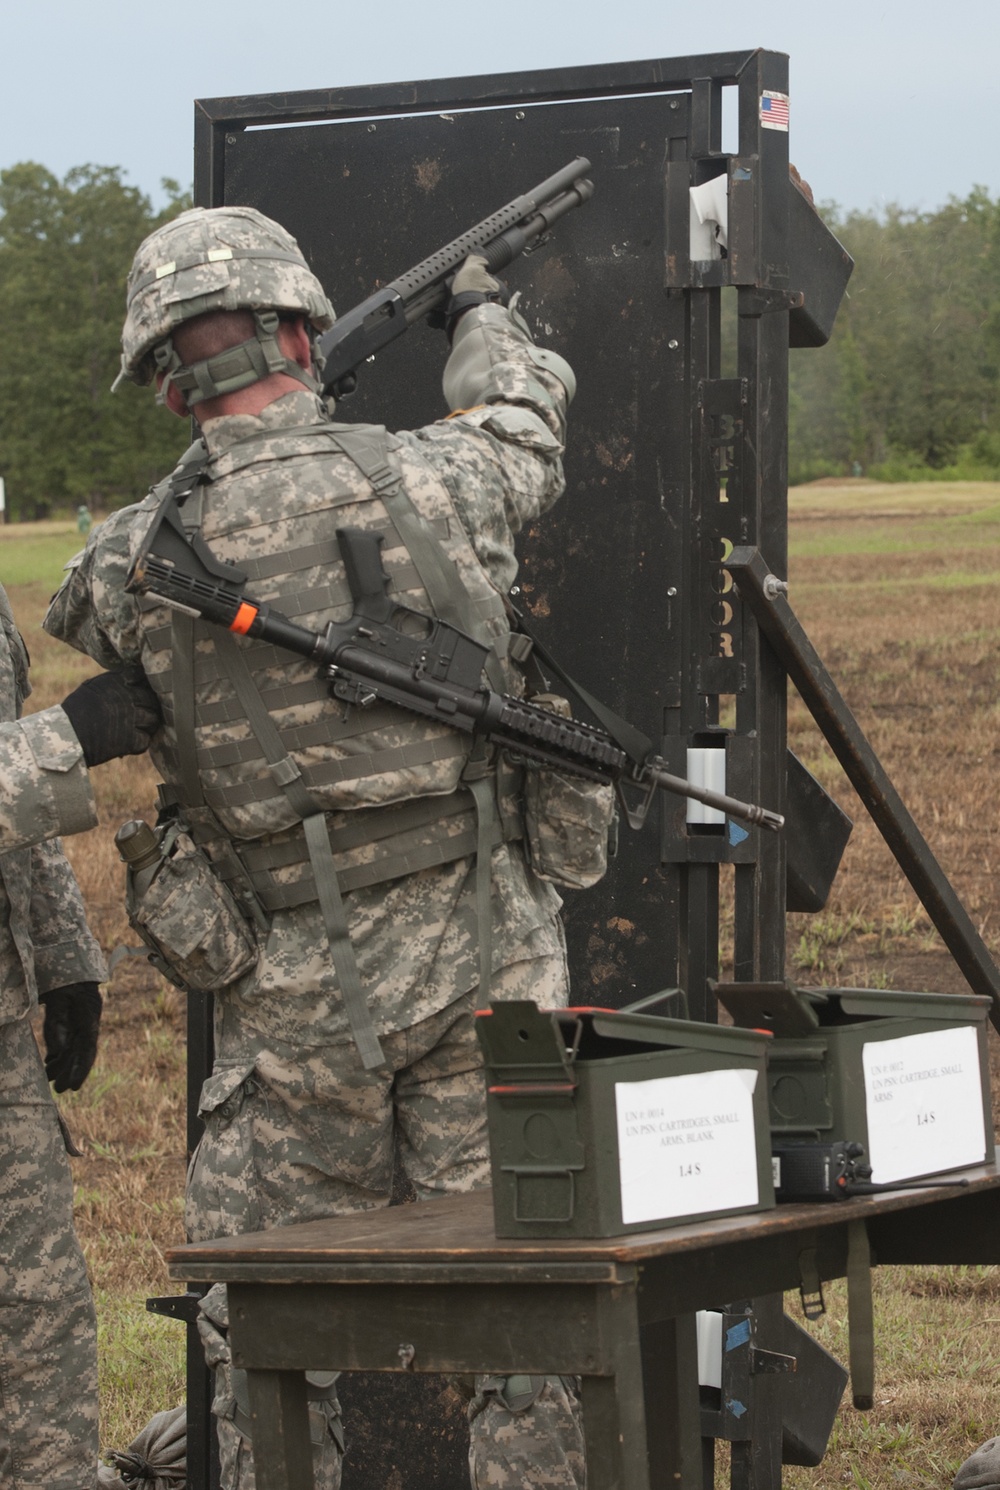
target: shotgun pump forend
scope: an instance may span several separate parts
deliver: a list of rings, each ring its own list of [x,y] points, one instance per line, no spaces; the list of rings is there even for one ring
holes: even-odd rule
[[[584,177],[591,163],[580,156],[530,191],[521,195],[352,308],[318,339],[318,350],[324,362],[321,376],[324,395],[339,398],[355,391],[357,368],[424,316],[445,305],[449,296],[448,282],[471,253],[483,254],[490,274],[498,274],[519,255],[537,246],[557,220],[589,199],[594,185]]]
[[[450,624],[401,605],[387,594],[389,579],[381,561],[381,535],[357,529],[336,530],[355,609],[347,622],[329,622],[323,632],[313,632],[243,593],[244,573],[216,559],[199,535],[187,537],[174,499],[165,501],[130,569],[126,587],[236,633],[260,639],[314,661],[329,684],[332,695],[348,706],[366,707],[380,700],[441,721],[462,732],[479,735],[521,756],[590,779],[614,783],[629,825],[641,827],[658,788],[689,797],[755,825],[778,831],[784,824],[781,815],[693,785],[667,772],[661,759],[651,753],[634,760],[604,729],[560,716],[533,702],[483,688],[481,679],[490,650]],[[630,804],[623,794],[626,784],[643,789],[639,802]]]

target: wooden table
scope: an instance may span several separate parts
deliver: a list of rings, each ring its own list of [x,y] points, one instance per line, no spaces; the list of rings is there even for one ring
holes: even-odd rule
[[[701,1490],[701,1444],[693,1311],[799,1287],[805,1273],[827,1280],[845,1275],[851,1224],[862,1222],[877,1264],[1000,1264],[1000,1175],[993,1164],[965,1171],[968,1188],[915,1189],[822,1204],[784,1205],[772,1211],[600,1240],[497,1240],[489,1192],[369,1212],[175,1248],[167,1255],[173,1279],[228,1283],[233,1364],[248,1369],[258,1490],[313,1490],[304,1373],[309,1369],[580,1375],[589,1483],[597,1490]]]

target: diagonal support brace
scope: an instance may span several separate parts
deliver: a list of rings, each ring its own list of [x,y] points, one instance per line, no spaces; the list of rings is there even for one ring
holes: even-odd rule
[[[952,887],[787,601],[780,581],[776,582],[758,548],[741,547],[734,549],[725,563],[741,596],[771,648],[796,687],[972,990],[991,999],[990,1021],[1000,1030],[1000,972]]]

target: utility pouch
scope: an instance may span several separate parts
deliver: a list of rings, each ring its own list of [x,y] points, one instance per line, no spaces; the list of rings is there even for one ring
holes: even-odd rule
[[[526,842],[532,870],[538,877],[565,888],[586,889],[597,883],[607,871],[609,840],[615,819],[615,802],[613,786],[547,767],[528,767],[525,772],[524,793]],[[537,695],[533,701],[568,718],[571,713],[568,701],[556,695]]]
[[[130,924],[152,952],[151,961],[168,978],[182,988],[205,992],[224,988],[255,967],[258,955],[254,933],[225,884],[215,874],[208,858],[176,823],[155,832],[144,823],[127,823],[115,837],[126,866],[126,910]]]

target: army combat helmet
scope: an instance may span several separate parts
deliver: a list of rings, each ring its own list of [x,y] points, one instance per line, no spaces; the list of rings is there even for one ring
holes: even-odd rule
[[[279,312],[301,313],[316,331],[328,330],[335,318],[333,308],[295,241],[282,226],[251,207],[191,208],[148,236],[137,250],[128,279],[126,317],[122,333],[122,368],[115,387],[125,378],[142,386],[150,383],[157,372],[164,373],[160,402],[170,381],[183,393],[189,406],[221,394],[234,392],[275,372],[283,372],[313,388],[317,386],[308,373],[284,356],[277,339]],[[171,333],[182,323],[216,310],[253,312],[256,330],[254,337],[190,367],[184,367],[173,345]]]

